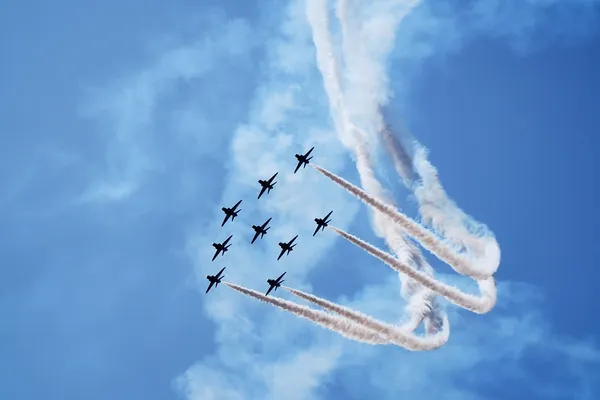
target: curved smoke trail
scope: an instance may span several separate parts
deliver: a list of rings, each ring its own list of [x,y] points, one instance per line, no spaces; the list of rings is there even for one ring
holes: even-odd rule
[[[317,58],[317,65],[322,75],[327,96],[329,100],[332,118],[342,143],[354,153],[357,168],[362,186],[371,194],[387,203],[393,202],[376,178],[374,172],[368,147],[370,141],[368,135],[350,120],[344,94],[341,88],[341,76],[331,41],[327,8],[324,0],[307,0],[307,17],[312,29]],[[433,270],[425,261],[418,250],[403,233],[381,213],[375,212],[373,216],[373,226],[377,235],[385,240],[387,245],[397,257],[433,276]],[[417,328],[423,318],[438,308],[432,306],[433,299],[431,293],[425,291],[405,276],[401,276],[402,294],[408,304],[409,320],[406,326],[413,330]],[[358,55],[351,50],[355,46],[361,50],[360,41],[356,34],[356,29],[352,29],[347,22],[347,3],[342,0],[338,4],[337,13],[341,23],[343,53],[346,60],[347,68],[360,62],[368,64],[368,57],[363,57],[359,49]],[[383,72],[367,64],[360,72],[373,71],[377,73],[365,74],[350,73],[354,77],[361,75],[362,79],[349,86],[364,95],[369,92],[380,92],[371,86],[376,80],[376,74]],[[376,102],[362,101],[362,115],[369,116],[365,109],[372,109],[374,114],[378,109]],[[399,21],[409,10],[403,9],[397,15]],[[377,118],[370,116],[373,122]],[[445,325],[443,329],[450,328]]]
[[[267,297],[258,292],[228,283],[233,289],[309,320],[352,339],[372,344],[394,344],[410,350],[432,350],[446,343],[449,336],[448,318],[435,300],[439,294],[458,306],[479,314],[488,312],[496,303],[496,289],[493,276],[500,262],[500,249],[492,234],[485,226],[471,219],[448,198],[437,176],[437,170],[428,162],[426,150],[416,142],[414,154],[410,154],[398,141],[387,127],[380,111],[385,79],[374,75],[374,71],[383,76],[383,62],[370,59],[361,43],[357,28],[348,23],[347,0],[340,0],[336,11],[342,27],[343,52],[350,74],[350,88],[368,99],[360,103],[362,111],[351,113],[342,89],[341,77],[329,33],[328,11],[324,0],[307,0],[307,16],[311,27],[317,54],[317,65],[322,75],[334,125],[342,143],[353,152],[363,190],[317,165],[311,166],[373,208],[373,226],[378,236],[382,237],[395,256],[387,253],[342,230],[330,227],[336,233],[384,262],[400,274],[402,287],[401,294],[407,301],[411,319],[403,327],[395,327],[358,312],[296,289],[286,288],[295,295],[311,302],[334,314],[317,310],[273,297]],[[372,147],[380,137],[392,158],[396,170],[404,183],[416,196],[423,222],[432,228],[433,232],[396,210],[390,198],[375,176],[371,157]],[[447,263],[458,273],[476,279],[481,293],[480,297],[464,293],[457,288],[443,283],[433,278],[433,269],[407,235],[412,237],[435,256]],[[388,25],[395,27],[418,1],[397,1],[394,5]],[[372,74],[364,74],[357,80],[356,64],[364,66]],[[416,336],[413,332],[424,321],[426,337]],[[383,58],[391,45],[387,43],[373,58]],[[366,134],[375,131],[381,136]]]

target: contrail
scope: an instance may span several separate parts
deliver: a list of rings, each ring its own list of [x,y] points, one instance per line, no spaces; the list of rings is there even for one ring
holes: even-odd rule
[[[348,338],[370,344],[389,344],[389,340],[381,335],[355,323],[345,318],[329,314],[325,312],[317,310],[275,297],[268,297],[254,290],[228,282],[223,282],[228,286],[241,293],[275,306],[279,308],[316,323],[325,328],[338,333]]]
[[[487,313],[492,309],[496,301],[496,289],[494,279],[491,277],[484,280],[478,280],[477,282],[482,295],[481,297],[463,293],[458,289],[454,287],[440,282],[431,277],[400,262],[391,255],[360,239],[344,231],[332,226],[328,226],[334,231],[342,237],[376,257],[387,264],[395,270],[404,273],[420,283],[424,286],[446,298],[451,302],[461,307],[479,314]]]
[[[314,164],[309,164],[324,175],[367,204],[389,217],[403,228],[425,248],[452,267],[458,273],[480,280],[487,279],[496,272],[498,265],[488,264],[488,270],[478,270],[472,267],[471,260],[466,259],[464,256],[455,254],[453,250],[450,246],[443,244],[439,238],[435,237],[433,233],[418,224],[407,216],[403,214],[390,205],[386,204],[371,196],[361,189],[340,177],[319,166]]]
[[[367,148],[368,139],[366,134],[350,121],[346,107],[339,69],[339,65],[333,53],[333,48],[329,31],[329,24],[327,8],[324,0],[308,0],[307,5],[307,16],[312,29],[313,39],[317,55],[317,65],[322,75],[334,125],[344,145],[354,152],[356,164],[362,186],[370,193],[383,201],[390,203],[391,199],[376,178],[372,166],[371,157]],[[374,228],[378,236],[384,238],[387,244],[398,257],[421,259],[416,264],[432,275],[433,270],[423,259],[419,251],[397,227],[383,215],[376,211],[372,216]],[[427,312],[435,294],[421,293],[413,299],[422,289],[404,277],[401,281],[403,295],[409,304],[410,326],[417,327]],[[337,13],[341,23],[344,54],[347,63],[354,64],[367,61],[366,57],[352,57],[351,48],[361,45],[355,36],[348,38],[353,29],[348,29],[346,19],[347,3],[343,0],[338,3]],[[366,78],[361,74],[354,74],[363,78],[359,86],[367,84],[366,93],[375,91],[371,84],[374,80],[370,72]],[[361,72],[377,70],[373,65],[368,65],[362,68]],[[375,102],[369,102],[372,109],[376,111]],[[361,114],[369,115],[368,111]]]
[[[419,338],[410,333],[415,329],[406,329],[406,327],[396,327],[379,321],[369,316],[352,309],[340,305],[327,300],[302,291],[288,287],[283,287],[293,294],[321,307],[325,309],[336,313],[359,324],[388,337],[397,336],[405,336],[404,341],[415,340],[413,339],[424,340],[432,344],[437,348],[444,344],[448,337],[448,332],[443,332],[424,339]],[[423,344],[420,345],[422,350]]]
[[[370,344],[396,344],[408,350],[417,351],[423,351],[432,350],[440,347],[447,342],[448,336],[445,332],[429,337],[424,338],[405,333],[399,330],[390,329],[381,324],[378,331],[374,331],[361,324],[356,323],[349,319],[334,315],[321,311],[317,310],[275,297],[268,297],[256,291],[232,283],[224,282],[226,285],[239,292],[292,313],[296,315],[310,320],[325,328],[332,330],[350,339],[356,340]]]

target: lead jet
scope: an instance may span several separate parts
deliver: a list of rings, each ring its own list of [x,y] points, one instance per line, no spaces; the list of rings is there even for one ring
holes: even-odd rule
[[[210,282],[210,283],[205,293],[208,293],[211,288],[212,288],[214,284],[216,288],[218,285],[224,277],[225,276],[221,276],[226,267],[223,267],[217,274],[213,276],[211,275],[207,275],[206,277]]]
[[[297,244],[292,245],[292,244],[298,236],[297,234],[295,237],[288,242],[287,243],[279,242],[279,246],[282,248],[281,252],[278,257],[277,260],[279,260],[284,254],[287,250],[287,254],[289,254],[293,249],[296,245]]]
[[[242,200],[239,200],[232,208],[222,207],[222,211],[226,214],[225,218],[222,223],[221,228],[228,220],[231,216],[232,222],[238,215],[238,214],[241,210],[241,209],[236,211],[237,207],[241,204]]]
[[[275,288],[275,292],[279,286],[285,281],[280,279],[287,273],[285,271],[283,274],[279,276],[276,280],[270,279],[267,280],[267,282],[270,286],[270,287],[266,293],[265,296],[268,296],[272,289]]]
[[[270,228],[271,227],[267,227],[268,223],[270,222],[272,218],[270,218],[260,226],[252,225],[253,230],[254,228],[255,234],[251,242],[252,245],[258,237],[260,234],[261,240],[263,237],[267,232]]]
[[[306,166],[313,157],[308,157],[311,153],[313,151],[314,147],[312,147],[307,153],[303,155],[295,154],[295,156],[298,161],[298,163],[294,173],[296,173],[300,167],[300,166],[304,165],[304,167]]]
[[[333,211],[331,211],[323,218],[316,218],[313,220],[317,223],[317,227],[313,234],[314,237],[318,232],[321,227],[321,231],[324,231],[324,228],[328,226],[328,223],[332,221],[328,219]]]
[[[212,259],[213,262],[217,256],[221,253],[224,255],[231,245],[232,244],[227,245],[228,241],[229,242],[233,235],[231,235],[222,243],[212,243],[212,245],[216,250],[216,252]]]
[[[258,181],[262,187],[262,188],[258,196],[258,200],[262,196],[266,189],[268,194],[270,191],[277,182],[273,182],[274,178],[276,177],[278,173],[275,173],[271,178],[266,181],[261,179],[262,180],[258,180]]]

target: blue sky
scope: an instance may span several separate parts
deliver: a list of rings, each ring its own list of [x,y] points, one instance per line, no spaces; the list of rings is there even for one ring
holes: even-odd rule
[[[302,2],[237,1],[170,2],[126,0],[89,8],[73,1],[7,3],[0,14],[1,86],[0,222],[4,232],[0,246],[0,397],[10,399],[256,399],[344,399],[417,397],[421,399],[596,398],[600,395],[600,356],[595,285],[600,275],[594,265],[599,218],[593,187],[600,118],[600,37],[597,1],[519,1],[421,2],[401,23],[386,67],[393,97],[387,109],[394,124],[404,123],[427,148],[447,191],[460,207],[493,230],[503,251],[498,272],[499,302],[489,314],[476,315],[446,304],[452,327],[448,345],[428,354],[357,344],[235,293],[223,285],[205,296],[205,275],[227,266],[227,279],[263,291],[266,279],[287,270],[286,283],[394,322],[403,316],[397,276],[378,262],[327,231],[312,241],[313,218],[334,208],[334,224],[378,245],[364,206],[308,168],[295,176],[293,154],[315,144],[315,161],[357,183],[356,169],[333,129]],[[413,210],[410,198],[382,159],[383,180],[402,207]],[[276,190],[257,203],[257,180],[281,171]],[[249,226],[273,216],[272,227],[264,240],[251,247]],[[240,219],[221,229],[221,206],[230,205],[244,198]],[[277,241],[300,235],[296,252],[276,263]],[[224,239],[234,233],[232,251],[211,264],[212,242]],[[468,288],[468,281],[432,259],[441,279]],[[381,0],[363,10],[369,16],[384,12],[389,1]]]

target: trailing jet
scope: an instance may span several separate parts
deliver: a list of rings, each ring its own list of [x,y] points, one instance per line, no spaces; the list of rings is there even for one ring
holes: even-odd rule
[[[304,165],[304,167],[306,166],[313,157],[308,157],[311,153],[313,151],[314,147],[312,147],[307,153],[303,155],[295,154],[295,156],[298,161],[298,163],[294,173],[296,173],[300,167],[300,166]]]
[[[270,279],[267,280],[267,282],[270,286],[270,287],[266,293],[265,296],[268,296],[272,289],[275,288],[275,292],[279,286],[285,281],[280,279],[287,273],[285,271],[283,274],[279,276],[276,280]]]
[[[276,177],[278,173],[275,173],[270,179],[266,181],[261,179],[262,180],[258,180],[258,181],[262,187],[262,188],[258,196],[258,200],[262,196],[266,189],[268,194],[270,191],[277,182],[273,182],[274,178]]]
[[[270,228],[271,227],[267,227],[268,223],[270,222],[272,218],[270,218],[260,226],[252,225],[253,230],[254,228],[255,234],[251,242],[252,245],[258,237],[260,234],[261,240],[263,237],[267,232]]]
[[[324,218],[316,218],[313,220],[317,223],[317,227],[313,234],[314,237],[318,232],[321,227],[321,231],[324,231],[324,228],[327,227],[329,222],[331,222],[331,220],[327,220],[332,213],[334,211],[330,211]]]
[[[227,245],[228,241],[229,242],[233,235],[231,235],[222,243],[213,243],[212,245],[216,250],[216,252],[212,259],[213,262],[217,256],[221,253],[224,255],[231,245],[232,244]]]
[[[287,243],[279,242],[279,246],[282,248],[281,252],[278,257],[277,260],[279,260],[284,254],[287,250],[287,254],[289,254],[293,249],[296,245],[297,244],[292,245],[292,244],[298,236],[297,234],[295,237],[288,242]]]
[[[210,282],[210,283],[205,293],[208,293],[211,288],[212,288],[214,284],[216,288],[218,285],[224,277],[225,276],[221,276],[226,267],[223,267],[217,274],[213,276],[211,275],[207,275],[206,277]]]
[[[232,208],[222,207],[222,211],[226,214],[225,218],[222,223],[221,226],[223,226],[228,220],[231,216],[232,222],[238,215],[238,214],[241,210],[241,209],[236,211],[237,207],[241,204],[242,200],[239,200]]]

